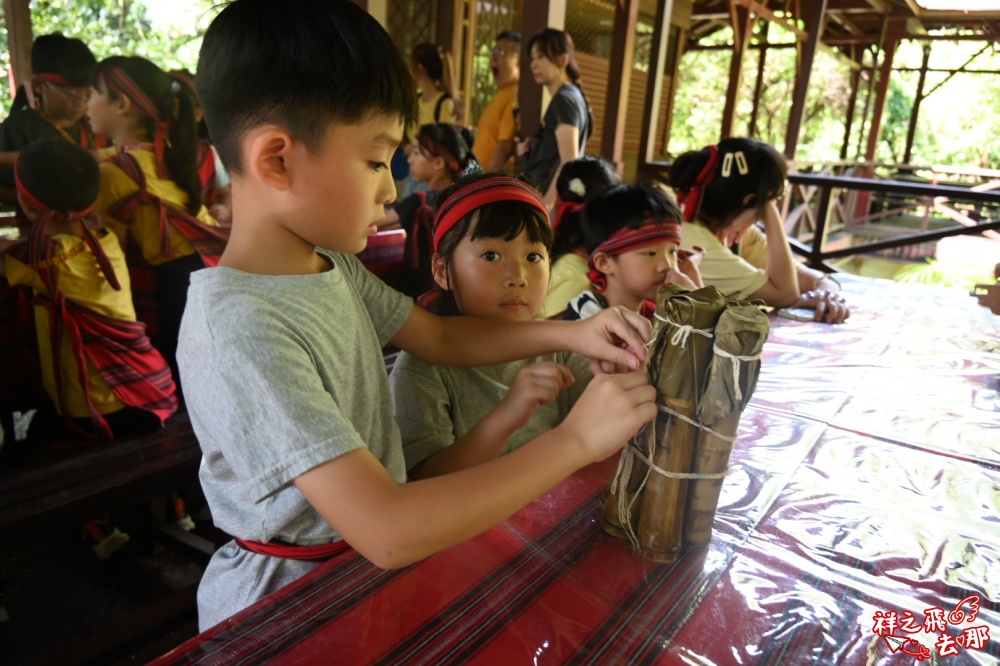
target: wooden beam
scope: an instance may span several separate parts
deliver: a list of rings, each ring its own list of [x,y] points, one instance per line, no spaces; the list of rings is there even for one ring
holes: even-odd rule
[[[733,136],[736,129],[736,109],[739,89],[742,78],[742,69],[751,32],[752,26],[750,19],[750,12],[741,4],[740,0],[731,0],[733,38],[733,48],[726,95],[720,131],[720,138],[727,138]]]
[[[795,85],[785,144],[785,157],[790,160],[794,160],[802,123],[804,117],[809,83],[815,57],[825,25],[826,0],[814,0],[809,15],[803,17],[809,36],[804,46],[800,49],[797,61]]]
[[[30,0],[4,0],[4,7],[10,63],[13,79],[10,83],[11,97],[16,96],[16,85],[24,84],[30,94],[31,62],[31,51],[33,39],[30,15]]]
[[[840,154],[840,160],[846,160],[850,142],[850,140],[857,103],[861,75],[860,70],[861,64],[855,60],[857,68],[851,70],[850,75],[850,92],[845,123],[845,128],[844,137]],[[853,55],[854,49],[851,50]]]
[[[770,22],[762,21],[761,32],[760,38],[764,41],[758,57],[757,77],[755,84],[753,102],[751,116],[748,126],[748,135],[755,138],[758,134],[757,128],[759,116],[759,110],[762,94],[766,62],[767,50],[767,40]]]
[[[651,50],[651,56],[643,111],[639,150],[639,172],[641,173],[646,165],[654,161],[656,153],[656,130],[657,118],[662,96],[666,61],[674,3],[673,0],[657,0],[657,4]],[[670,113],[668,113],[663,123],[670,123]],[[678,44],[678,50],[682,45]]]
[[[616,168],[620,176],[623,174],[624,165],[622,158],[626,119],[637,22],[640,4],[640,0],[618,0],[615,4],[613,33],[601,147],[602,156]]]
[[[523,74],[520,78],[518,89],[519,104],[518,108],[519,132],[522,137],[528,137],[534,134],[540,126],[543,106],[546,102],[547,92],[533,80],[530,71],[524,72],[530,62],[530,52],[527,46],[532,37],[544,29],[549,27],[561,30],[565,28],[566,0],[534,0],[524,3],[522,14],[521,29],[523,40],[521,59]]]
[[[756,16],[766,19],[781,26],[799,37],[799,39],[804,40],[808,38],[808,34],[793,23],[783,17],[778,16],[764,5],[754,0],[733,0],[736,4],[740,5]]]

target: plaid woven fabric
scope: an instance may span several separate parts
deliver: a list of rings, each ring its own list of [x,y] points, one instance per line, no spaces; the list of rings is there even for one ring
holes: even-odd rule
[[[119,167],[139,188],[136,192],[114,204],[108,211],[110,215],[126,226],[134,223],[142,206],[146,205],[155,207],[158,212],[160,244],[160,254],[167,259],[174,259],[174,250],[169,231],[170,224],[190,242],[208,267],[216,266],[229,238],[229,229],[221,227],[214,227],[206,224],[183,209],[164,201],[159,197],[149,192],[145,175],[135,157],[126,152],[120,152],[110,157],[109,161]]]

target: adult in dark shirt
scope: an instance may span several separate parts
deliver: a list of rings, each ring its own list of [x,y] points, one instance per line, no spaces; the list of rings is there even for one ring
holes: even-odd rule
[[[546,204],[553,208],[556,200],[555,182],[563,164],[582,155],[591,131],[592,121],[587,101],[579,84],[580,74],[574,55],[572,39],[568,33],[553,29],[545,29],[533,37],[529,43],[531,73],[535,81],[547,88],[552,97],[537,133],[528,141],[520,142],[517,149],[519,156],[526,156],[524,170],[530,181],[543,193]]]
[[[63,138],[86,148],[96,148],[104,144],[97,145],[85,117],[96,68],[96,60],[86,44],[79,40],[56,33],[38,37],[32,45],[32,76],[28,85],[35,101],[34,106],[24,85],[19,87],[9,115],[0,128],[0,151],[9,152],[19,151],[28,144],[43,138]],[[0,173],[0,200],[11,205],[17,205],[13,169],[1,168]]]

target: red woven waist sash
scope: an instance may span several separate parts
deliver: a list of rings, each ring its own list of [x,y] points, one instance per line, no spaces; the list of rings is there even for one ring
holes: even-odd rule
[[[259,554],[287,559],[323,561],[328,560],[351,549],[350,545],[344,541],[339,541],[325,544],[309,545],[296,545],[278,541],[264,542],[234,538],[237,545],[245,550]]]

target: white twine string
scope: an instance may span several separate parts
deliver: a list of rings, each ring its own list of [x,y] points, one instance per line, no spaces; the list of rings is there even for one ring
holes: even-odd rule
[[[735,392],[735,398],[737,402],[741,402],[743,397],[740,385],[740,362],[744,361],[748,362],[759,361],[761,357],[761,352],[755,355],[745,356],[732,354],[720,349],[716,343],[713,347],[713,352],[717,355],[733,360],[733,381]]]
[[[677,418],[702,430],[712,435],[717,438],[732,444],[736,441],[736,437],[724,435],[715,431],[711,428],[705,425],[663,405],[658,404],[657,407],[661,411]]]
[[[687,324],[683,325],[677,323],[666,317],[661,316],[659,313],[654,313],[655,318],[676,328],[676,330],[670,340],[671,344],[684,348],[690,335],[694,333],[710,339],[713,339],[712,329],[699,329]]]

